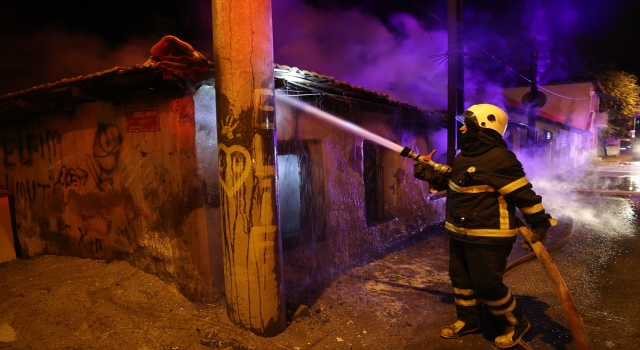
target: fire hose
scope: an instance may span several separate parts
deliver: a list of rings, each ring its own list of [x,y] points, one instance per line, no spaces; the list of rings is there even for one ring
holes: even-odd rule
[[[551,281],[569,324],[570,329],[576,345],[576,348],[580,350],[586,350],[590,349],[590,343],[587,332],[580,315],[577,310],[576,306],[564,281],[556,266],[553,262],[549,254],[541,242],[531,242],[533,233],[518,217],[517,222],[519,228],[519,232],[529,244],[546,271],[548,276]]]
[[[545,249],[550,253],[558,249],[568,242],[571,238],[575,227],[575,223],[572,217],[565,218],[570,221],[569,228],[565,231],[569,232],[565,235],[558,241],[548,246],[545,246]],[[508,263],[505,269],[505,273],[515,267],[523,263],[532,259],[536,258],[535,252],[531,252]]]

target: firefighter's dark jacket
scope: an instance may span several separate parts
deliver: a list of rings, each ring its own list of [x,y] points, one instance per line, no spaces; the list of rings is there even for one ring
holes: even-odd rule
[[[511,243],[515,242],[518,230],[515,222],[516,206],[521,211],[525,220],[532,229],[549,229],[551,215],[545,213],[542,203],[542,198],[532,190],[532,185],[527,179],[522,165],[513,152],[510,151],[499,133],[490,129],[481,129],[463,143],[462,151],[454,160],[450,174],[441,174],[433,171],[433,168],[416,166],[415,177],[427,181],[437,190],[447,189],[448,208],[445,225],[447,233],[453,238],[468,242],[491,244]]]

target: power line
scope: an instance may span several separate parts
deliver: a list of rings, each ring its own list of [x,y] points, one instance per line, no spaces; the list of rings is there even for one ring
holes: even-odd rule
[[[529,83],[533,81],[496,57],[483,48],[478,45],[471,40],[462,35],[462,39],[467,41],[500,64],[525,80]],[[559,97],[571,100],[583,100],[588,99],[591,97],[576,98],[563,95],[552,91],[539,85],[539,89]],[[434,62],[438,62],[439,65],[447,61],[448,57],[451,53],[449,52],[444,52],[446,53],[432,55],[428,57],[434,59]],[[428,14],[442,23],[444,23],[444,21],[434,14],[432,13],[423,6],[414,0],[412,2],[419,6],[428,13]],[[463,52],[463,55],[471,55]]]

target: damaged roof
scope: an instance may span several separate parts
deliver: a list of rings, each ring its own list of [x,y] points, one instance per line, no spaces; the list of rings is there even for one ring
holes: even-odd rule
[[[189,45],[172,36],[166,36],[150,49],[151,56],[146,62],[129,67],[123,67],[117,66],[101,72],[65,79],[0,96],[0,120],[10,120],[44,114],[72,113],[80,103],[100,100],[109,101],[117,104],[129,97],[132,92],[153,89],[165,89],[178,95],[187,93],[194,90],[197,84],[213,79],[213,66],[203,55],[196,51]]]
[[[201,84],[213,84],[213,64],[188,44],[173,36],[166,36],[150,49],[151,57],[144,63],[129,67],[117,66],[101,72],[65,79],[0,96],[0,118],[4,121],[45,114],[72,113],[79,104],[98,100],[109,101],[118,104],[130,96],[132,92],[153,89],[163,89],[179,95],[194,93]],[[274,64],[274,77],[276,81],[276,88],[291,87],[301,88],[322,94],[335,95],[382,105],[397,106],[421,114],[441,114],[421,110],[416,107],[393,100],[386,95],[341,81],[337,80],[332,77],[284,65]]]
[[[394,105],[425,114],[442,114],[437,112],[422,110],[414,106],[390,99],[388,95],[371,90],[366,89],[360,86],[352,85],[347,82],[334,79],[334,77],[320,74],[285,65],[275,64],[274,69],[274,77],[278,80],[282,80],[284,85],[290,85],[314,91],[331,95],[337,95],[341,97],[347,97],[369,102],[387,105]]]
[[[181,85],[179,80],[168,79],[165,69],[161,67],[136,65],[132,67],[116,67],[97,73],[67,79],[0,96],[0,116],[5,119],[36,115],[45,113],[54,113],[73,112],[78,104],[91,101],[104,100],[117,104],[129,96],[131,92],[147,89],[164,88],[171,86]]]

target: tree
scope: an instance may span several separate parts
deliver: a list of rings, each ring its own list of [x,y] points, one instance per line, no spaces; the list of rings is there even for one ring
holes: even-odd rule
[[[608,127],[602,130],[602,136],[606,138],[624,138],[629,137],[629,132],[633,129],[635,116],[640,114],[640,87],[637,83],[638,79],[635,75],[626,73],[623,71],[608,71],[598,75],[598,79],[601,83],[606,93],[617,98],[617,102],[605,100],[605,104],[608,117]]]

